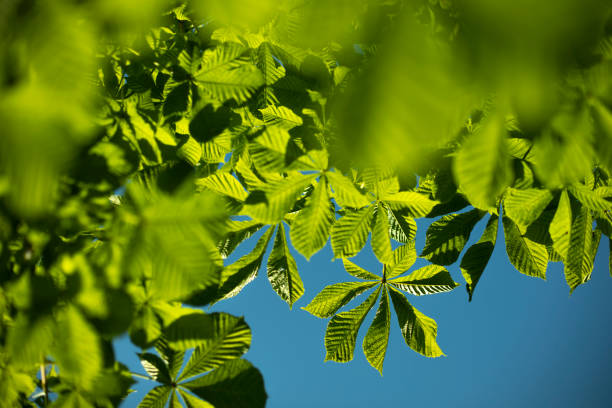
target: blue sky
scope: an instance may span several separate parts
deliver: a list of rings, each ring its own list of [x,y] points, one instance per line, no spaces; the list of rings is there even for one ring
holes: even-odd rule
[[[360,331],[353,361],[346,364],[323,362],[325,355],[323,339],[328,320],[319,319],[301,309],[326,285],[353,279],[344,270],[340,261],[334,260],[329,244],[307,262],[300,254],[294,253],[307,292],[291,309],[273,292],[263,268],[259,276],[236,297],[217,304],[211,310],[243,315],[253,331],[252,347],[245,357],[261,370],[269,397],[267,407],[371,407],[377,405],[447,407],[612,407],[612,326],[612,281],[608,269],[608,239],[602,238],[591,281],[577,288],[571,296],[564,280],[562,263],[549,263],[546,281],[521,275],[507,260],[501,227],[494,253],[470,304],[457,262],[449,267],[452,277],[462,285],[450,293],[410,298],[411,304],[438,322],[438,342],[447,357],[431,359],[419,355],[404,344],[393,310],[390,338],[382,376],[368,364],[361,350],[361,343],[375,312],[369,314]],[[143,372],[128,339],[116,341],[117,357],[136,372]],[[379,272],[380,266],[368,245],[353,261],[374,272]],[[133,387],[138,391],[126,399],[123,407],[133,407],[153,384],[144,382]],[[427,222],[420,221],[416,249],[422,250]],[[477,241],[484,226],[481,220],[465,248]],[[255,240],[239,248],[239,255],[254,246]],[[352,308],[361,301],[361,296],[347,306]],[[414,267],[426,264],[426,260],[418,260]]]

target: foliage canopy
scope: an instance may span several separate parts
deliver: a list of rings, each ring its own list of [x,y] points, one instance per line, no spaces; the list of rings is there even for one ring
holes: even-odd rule
[[[200,308],[239,295],[264,266],[272,288],[290,307],[306,292],[292,250],[308,259],[328,243],[354,280],[329,284],[304,309],[319,318],[331,318],[324,336],[326,359],[346,363],[353,358],[358,331],[369,311],[377,309],[361,346],[369,363],[382,374],[393,308],[407,346],[428,357],[441,357],[436,322],[411,305],[406,294],[418,296],[451,291],[458,286],[445,267],[459,261],[470,301],[502,232],[509,261],[522,274],[545,279],[548,262],[562,262],[570,293],[590,279],[599,243],[612,232],[612,6],[604,0],[560,0],[553,8],[524,1],[448,0],[280,1],[168,1],[118,0],[42,2],[11,0],[0,10],[0,118],[3,124],[0,153],[0,400],[8,406],[116,406],[128,394],[134,375],[113,355],[112,340],[127,331],[136,346],[147,378],[159,384],[141,400],[140,406],[263,407],[267,398],[261,373],[242,357],[251,344],[251,331],[244,319],[224,313],[205,313]],[[377,275],[348,260],[360,252],[368,240],[383,269]],[[433,218],[422,253],[415,252],[416,218]],[[226,259],[244,242],[253,242],[254,248],[230,264]],[[487,224],[478,242],[465,249],[472,231],[480,221]],[[406,274],[419,255],[431,263]],[[340,310],[362,293],[362,302],[352,309]]]

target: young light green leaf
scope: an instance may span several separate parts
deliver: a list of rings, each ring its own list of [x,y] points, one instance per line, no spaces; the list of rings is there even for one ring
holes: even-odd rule
[[[582,186],[569,186],[568,190],[579,202],[587,208],[599,214],[603,214],[605,211],[610,212],[612,209],[612,202],[608,201],[607,200],[590,189]]]
[[[243,288],[255,278],[261,265],[265,252],[273,232],[273,228],[269,228],[259,239],[253,251],[239,259],[239,260],[228,266],[222,271],[221,280],[217,297],[219,300],[232,297],[239,293]]]
[[[335,214],[333,206],[329,198],[327,183],[324,177],[321,178],[311,194],[307,199],[306,204],[291,224],[290,235],[293,246],[303,255],[308,259],[315,253],[325,246],[329,237],[332,225],[335,220]]]
[[[481,237],[478,242],[470,247],[466,252],[461,261],[460,268],[463,276],[466,281],[466,286],[469,296],[469,301],[471,301],[475,288],[479,281],[493,252],[496,241],[498,226],[498,216],[491,215]]]
[[[388,283],[404,291],[416,296],[427,295],[451,291],[459,285],[453,281],[449,273],[444,267],[436,265],[428,265],[416,270],[407,276],[393,279],[388,281]]]
[[[510,158],[506,146],[506,132],[503,119],[498,115],[493,115],[487,119],[481,128],[470,135],[459,149],[453,164],[453,173],[460,189],[467,197],[471,204],[478,208],[485,210],[495,207],[496,200],[512,179],[512,170],[510,164]]]
[[[522,190],[512,188],[508,188],[504,196],[504,208],[506,215],[514,221],[523,231],[538,218],[553,198],[552,193],[548,190],[544,190],[531,188]]]
[[[308,175],[298,174],[270,182],[263,186],[261,191],[255,191],[251,192],[245,203],[243,209],[244,213],[263,223],[271,224],[275,224],[281,221],[286,214],[290,211],[295,202],[309,185],[314,181],[316,175]]]
[[[477,208],[466,213],[446,215],[439,220],[431,224],[427,231],[426,238],[426,244],[421,256],[429,260],[433,263],[441,265],[449,265],[456,261],[468,240],[471,232],[475,225],[482,217],[485,214]]]
[[[362,345],[364,353],[370,365],[376,369],[382,374],[383,364],[389,339],[390,323],[390,311],[387,286],[383,285],[382,294],[376,314],[372,323],[367,332]]]
[[[181,381],[196,376],[220,366],[231,360],[238,358],[244,354],[248,349],[251,343],[251,331],[249,327],[245,322],[243,318],[239,318],[225,313],[215,313],[210,315],[213,325],[213,335],[206,340],[194,350],[178,380]]]
[[[384,266],[386,278],[388,280],[400,275],[409,269],[413,265],[417,258],[414,242],[400,246],[393,251],[393,261]]]
[[[320,318],[327,318],[335,314],[341,307],[345,305],[358,295],[375,286],[379,282],[341,282],[326,287],[303,309]]]
[[[278,106],[270,105],[260,111],[263,116],[264,123],[268,126],[275,126],[288,131],[303,124],[302,118],[294,113],[292,110],[284,106]]]
[[[377,280],[375,281],[381,280],[381,277],[366,270],[353,263],[347,259],[342,259],[345,269],[349,274],[359,279],[368,280]]]
[[[381,290],[380,287],[372,293],[365,301],[355,308],[338,314],[333,317],[328,324],[325,336],[325,344],[326,352],[325,361],[347,362],[352,360],[358,331],[367,314],[372,308]]]
[[[208,189],[222,195],[227,196],[239,201],[243,201],[247,198],[248,194],[240,183],[237,178],[230,173],[224,172],[217,172],[207,177],[196,179],[195,184],[198,189]]]
[[[284,228],[281,222],[277,228],[277,232],[272,251],[268,259],[267,270],[268,278],[272,287],[281,298],[288,303],[290,308],[303,295],[304,291],[303,283],[297,269],[297,265],[289,249],[286,239]]]
[[[570,233],[570,238],[564,270],[566,280],[570,288],[570,294],[574,291],[576,287],[590,279],[593,268],[593,258],[591,254],[593,244],[592,219],[589,208],[582,206],[573,218]]]
[[[417,227],[415,220],[411,217],[403,215],[397,211],[389,209],[388,213],[389,217],[389,233],[391,238],[398,242],[406,244],[414,241],[416,237]]]
[[[393,305],[397,315],[399,325],[406,344],[415,351],[427,357],[438,357],[444,355],[436,341],[437,333],[437,325],[434,320],[424,315],[410,304],[402,293],[390,286],[390,293]]]
[[[549,230],[552,241],[553,248],[563,259],[567,259],[569,244],[570,246],[570,234],[572,226],[572,214],[570,202],[568,194],[566,190],[562,190],[561,194],[556,212],[549,226]]]
[[[240,243],[249,238],[264,226],[264,225],[253,220],[243,221],[229,220],[227,228],[228,232],[224,238],[217,244],[220,254],[224,257],[226,257],[234,251],[234,250]]]
[[[329,181],[333,190],[335,199],[340,206],[345,207],[356,208],[356,209],[364,207],[370,204],[370,200],[355,187],[351,180],[350,180],[339,172],[332,172],[330,171],[325,174]]]
[[[352,257],[360,251],[366,243],[370,227],[373,214],[373,207],[367,207],[354,211],[349,211],[341,218],[336,221],[332,228],[331,241],[332,247],[335,257],[340,258]]]
[[[223,102],[233,99],[239,102],[243,102],[253,95],[256,89],[263,85],[264,81],[261,73],[256,67],[239,59],[245,50],[243,47],[234,43],[225,43],[214,49],[205,51],[202,60],[202,67],[194,76],[199,87],[207,93],[213,98]]]
[[[430,212],[437,203],[437,201],[430,200],[428,197],[419,193],[411,191],[403,191],[391,194],[386,194],[381,197],[381,201],[383,201],[388,205],[391,210],[400,211],[406,211],[413,217],[424,217]]]
[[[393,252],[390,240],[390,229],[387,211],[383,203],[378,203],[374,210],[374,221],[372,230],[371,245],[374,252],[379,261],[384,264],[392,261],[393,257]]]
[[[527,275],[546,279],[546,271],[548,260],[548,254],[545,245],[537,243],[531,240],[526,236],[522,236],[518,227],[510,218],[504,216],[502,219],[504,230],[506,246],[506,250],[509,259],[512,264],[518,271]]]

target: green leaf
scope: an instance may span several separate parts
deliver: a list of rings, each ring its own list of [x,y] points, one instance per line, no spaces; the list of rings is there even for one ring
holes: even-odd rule
[[[401,332],[407,345],[415,351],[427,357],[438,357],[444,355],[436,341],[437,333],[437,325],[434,320],[424,315],[410,304],[402,293],[390,286],[390,293],[392,301],[398,320]]]
[[[240,243],[249,238],[263,227],[263,224],[253,220],[243,221],[230,220],[228,223],[227,230],[229,231],[223,240],[219,242],[217,246],[222,256],[226,257],[233,252]]]
[[[68,306],[58,314],[58,333],[62,334],[57,336],[53,349],[54,356],[63,376],[69,379],[84,389],[91,389],[95,384],[95,378],[102,369],[103,359],[99,338],[96,331],[75,307]]]
[[[553,198],[552,194],[549,190],[533,189],[533,188],[521,190],[512,188],[508,188],[504,197],[504,208],[506,215],[514,221],[523,231],[538,218]]]
[[[245,322],[243,318],[239,318],[225,313],[215,313],[209,315],[213,323],[213,335],[196,348],[193,352],[178,380],[181,381],[200,374],[209,371],[243,355],[250,347],[252,335],[249,327]]]
[[[610,212],[612,209],[612,202],[608,201],[588,188],[580,186],[569,186],[568,190],[579,202],[587,208],[599,214],[602,214],[606,212]]]
[[[549,230],[552,241],[553,248],[563,259],[567,259],[569,244],[570,246],[570,234],[572,226],[572,215],[571,206],[568,194],[566,190],[562,190],[556,212],[549,226]]]
[[[179,372],[183,365],[184,361],[185,352],[181,351],[173,350],[168,343],[167,339],[163,336],[157,340],[155,344],[155,348],[165,361],[167,365],[169,372],[171,378],[176,378]]]
[[[303,122],[302,118],[294,113],[291,109],[283,106],[279,106],[269,105],[264,109],[259,109],[263,116],[264,123],[268,126],[275,126],[288,131],[296,127],[302,126]]]
[[[417,259],[416,250],[413,243],[409,243],[396,248],[393,252],[393,260],[384,266],[386,279],[388,280],[400,275],[409,269]]]
[[[214,408],[214,406],[209,403],[198,398],[193,396],[190,394],[180,389],[179,388],[179,392],[185,403],[187,407],[188,408]]]
[[[358,295],[375,286],[378,282],[344,282],[330,285],[326,287],[303,309],[320,318],[327,318],[335,314],[341,307],[345,305]]]
[[[332,247],[335,257],[340,258],[350,257],[356,255],[363,247],[367,240],[373,213],[373,207],[367,207],[354,211],[349,211],[341,218],[337,220],[332,227],[331,242]]]
[[[372,230],[371,246],[376,256],[381,263],[387,263],[392,261],[393,257],[393,252],[390,240],[390,229],[388,215],[387,211],[383,203],[378,203],[374,211],[374,222]]]
[[[165,384],[170,385],[172,379],[167,366],[165,362],[158,356],[154,354],[150,353],[142,353],[138,354],[141,364],[149,376],[156,381]]]
[[[504,216],[502,219],[504,230],[506,246],[506,250],[509,259],[513,266],[520,272],[527,275],[546,279],[546,271],[548,260],[548,254],[545,245],[537,243],[531,240],[526,236],[521,235],[519,228],[510,218]]]
[[[243,209],[244,213],[263,223],[272,224],[276,224],[282,220],[305,190],[315,179],[317,175],[308,175],[298,174],[267,183],[262,187],[262,191],[252,191],[246,201]]]
[[[593,268],[593,259],[595,257],[591,255],[593,245],[592,218],[589,209],[581,206],[577,213],[573,218],[571,227],[569,245],[566,258],[564,271],[566,280],[570,288],[570,294],[574,291],[577,286],[584,283],[590,279]]]
[[[335,220],[335,214],[333,206],[329,198],[327,183],[324,177],[322,177],[307,200],[304,207],[292,222],[290,231],[291,241],[294,247],[303,255],[308,259],[315,253],[325,246],[329,237],[331,228]]]
[[[151,307],[143,307],[136,315],[131,324],[129,330],[130,340],[136,345],[144,349],[151,347],[159,337],[161,334],[161,322],[154,312]]]
[[[475,225],[482,217],[484,213],[477,209],[465,213],[448,215],[431,224],[427,231],[426,238],[426,244],[421,256],[439,265],[450,265],[456,261],[468,240],[471,232]]]
[[[506,146],[506,132],[503,119],[498,114],[486,120],[482,127],[469,136],[458,151],[453,164],[453,173],[460,189],[467,197],[471,204],[478,208],[485,210],[495,207],[496,201],[499,196],[512,180],[512,171],[510,165],[510,158]]]
[[[291,253],[287,244],[284,228],[282,222],[278,226],[273,248],[268,259],[267,269],[268,277],[272,287],[281,298],[288,303],[290,307],[303,295],[304,291],[303,283],[297,269],[296,263]]]
[[[365,301],[355,308],[338,314],[333,317],[328,324],[325,336],[325,344],[326,352],[325,361],[347,362],[352,360],[358,331],[367,314],[373,306],[381,290],[380,287],[372,293]]]
[[[196,179],[195,184],[200,189],[208,189],[222,195],[227,196],[239,201],[243,201],[247,198],[248,194],[240,183],[237,178],[230,173],[224,172],[217,172],[207,177]]]
[[[335,199],[340,206],[345,207],[356,208],[356,209],[364,207],[370,204],[370,200],[358,190],[350,180],[339,172],[332,172],[330,171],[325,174],[329,181],[333,190],[334,196]]]
[[[382,295],[380,299],[379,306],[373,321],[363,341],[362,347],[366,358],[372,367],[376,368],[382,376],[383,364],[388,344],[390,327],[390,311],[387,287],[384,284],[382,291]]]
[[[346,271],[351,275],[359,279],[368,280],[377,280],[375,281],[381,280],[381,277],[366,270],[358,266],[347,259],[342,259],[343,264]]]
[[[139,404],[137,408],[164,408],[169,398],[172,391],[172,387],[165,385],[157,386],[148,392]]]
[[[261,73],[256,67],[241,60],[241,57],[245,50],[243,47],[234,43],[226,43],[219,46],[214,49],[205,51],[202,60],[202,68],[194,75],[198,85],[213,98],[221,102],[233,99],[239,102],[243,102],[253,95],[256,90],[265,83]]]
[[[471,246],[466,252],[461,261],[460,268],[463,276],[466,281],[466,286],[469,296],[469,301],[471,301],[475,288],[479,281],[486,267],[493,252],[496,241],[498,226],[498,216],[491,215],[481,237],[478,242]]]
[[[409,276],[397,278],[387,281],[392,285],[404,291],[416,296],[427,295],[451,291],[459,285],[453,281],[449,273],[444,267],[436,265],[429,265],[413,271]]]
[[[187,137],[180,145],[177,150],[177,156],[193,166],[196,166],[200,160],[202,156],[202,147],[195,139],[191,137]]]
[[[267,396],[265,391],[263,378],[260,372],[247,361],[242,359],[236,359],[227,362],[210,373],[193,381],[180,384],[199,397],[209,402],[216,408],[261,408],[265,407]]]
[[[419,193],[410,191],[403,191],[395,193],[383,195],[380,200],[383,201],[388,205],[391,210],[398,211],[406,211],[413,217],[417,217],[417,218],[426,216],[433,208],[438,203]]]
[[[273,228],[269,228],[260,238],[252,252],[243,256],[239,260],[228,266],[222,271],[219,291],[217,296],[219,300],[229,298],[236,295],[249,283],[255,278],[261,265],[265,252],[274,230]]]
[[[192,313],[181,316],[171,322],[164,330],[166,340],[172,350],[180,351],[184,351],[199,345],[208,339],[213,335],[213,323],[209,315],[201,313]]]
[[[261,134],[249,143],[249,153],[258,170],[273,172],[283,172],[289,165],[287,151],[291,137],[287,130],[277,127],[266,127]]]
[[[390,237],[398,242],[406,244],[414,241],[416,237],[417,227],[415,220],[413,218],[403,215],[397,211],[388,209],[389,221]]]

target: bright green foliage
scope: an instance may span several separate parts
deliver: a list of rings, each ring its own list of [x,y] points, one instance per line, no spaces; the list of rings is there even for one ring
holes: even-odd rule
[[[346,271],[353,276],[367,282],[348,282],[331,285],[323,289],[304,309],[321,319],[334,315],[328,324],[325,336],[326,360],[345,362],[352,360],[358,332],[365,317],[374,306],[381,293],[378,309],[374,319],[363,341],[363,350],[369,363],[382,374],[382,369],[389,337],[390,323],[389,294],[393,302],[406,343],[414,350],[428,357],[437,357],[443,354],[435,341],[437,328],[433,320],[423,315],[410,305],[406,298],[398,289],[413,295],[425,295],[451,291],[457,286],[446,269],[442,266],[430,265],[416,270],[406,276],[397,277],[411,267],[415,260],[414,248],[405,245],[398,248],[392,253],[393,260],[383,266],[383,274],[379,276],[367,271],[345,259],[344,263]],[[352,309],[336,314],[339,309],[361,293],[376,286],[376,288],[360,305]]]
[[[612,105],[610,3],[594,1],[560,0],[552,7],[523,0],[459,1],[406,0],[353,2],[238,0],[173,2],[160,0],[6,1],[0,16],[0,228],[0,401],[7,406],[118,406],[134,380],[125,367],[107,352],[114,338],[128,332],[150,377],[160,384],[142,399],[141,406],[236,407],[264,406],[266,397],[261,374],[241,357],[251,343],[249,326],[237,317],[196,312],[190,306],[203,307],[239,294],[265,264],[273,291],[291,306],[305,293],[294,253],[309,259],[329,243],[334,254],[358,282],[331,283],[304,308],[313,315],[331,319],[325,338],[328,360],[350,361],[362,321],[377,304],[376,315],[364,338],[363,349],[370,364],[382,373],[390,328],[391,302],[407,345],[427,357],[441,356],[435,322],[411,306],[404,294],[423,295],[448,291],[457,286],[443,266],[458,262],[471,299],[494,250],[501,218],[508,260],[523,274],[545,279],[548,262],[563,261],[570,293],[589,280],[600,241],[612,233]],[[404,276],[415,260],[417,218],[432,218],[422,256],[433,263]],[[347,260],[361,251],[371,235],[370,245],[383,266],[380,277]],[[480,239],[460,255],[482,217],[489,217]],[[355,297],[372,290],[359,306],[341,312]],[[193,348],[189,361],[180,374],[184,357]]]

